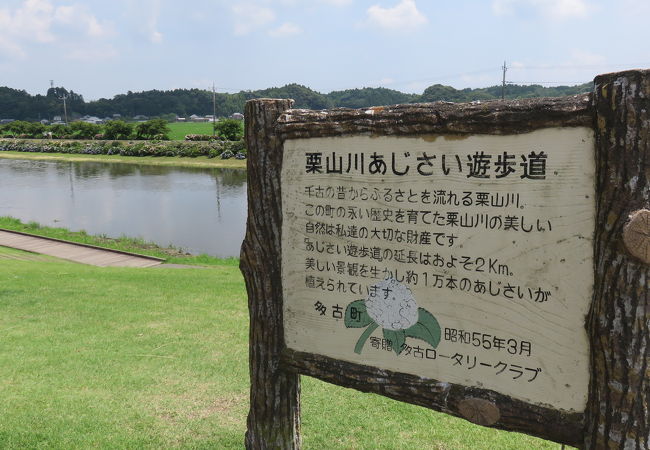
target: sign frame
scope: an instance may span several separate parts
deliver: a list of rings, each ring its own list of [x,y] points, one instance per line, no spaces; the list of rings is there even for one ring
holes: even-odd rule
[[[248,155],[248,223],[240,263],[249,295],[251,402],[245,441],[247,448],[300,448],[300,375],[307,375],[338,385],[385,396],[466,419],[480,425],[524,433],[581,448],[621,447],[642,448],[648,445],[650,390],[648,376],[650,357],[649,333],[650,311],[647,281],[650,277],[649,250],[650,230],[650,220],[629,226],[629,217],[649,217],[638,212],[650,207],[650,175],[643,163],[650,160],[650,103],[650,71],[631,71],[596,76],[594,93],[567,97],[464,104],[438,103],[319,111],[291,109],[293,101],[284,99],[258,99],[247,102],[245,114]],[[532,404],[492,391],[371,367],[289,349],[284,342],[283,316],[281,176],[284,142],[289,139],[354,135],[387,136],[420,135],[518,134],[553,127],[591,127],[595,133],[596,187],[596,226],[594,232],[594,296],[584,325],[590,342],[590,383],[585,413],[574,413]],[[636,239],[624,239],[625,230],[636,230]]]

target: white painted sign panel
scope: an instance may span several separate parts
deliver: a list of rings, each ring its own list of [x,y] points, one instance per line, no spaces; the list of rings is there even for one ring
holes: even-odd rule
[[[490,389],[529,402],[569,411],[583,411],[587,399],[589,351],[584,323],[593,292],[593,232],[595,219],[593,133],[589,128],[552,128],[516,135],[397,137],[362,136],[289,140],[285,143],[282,173],[282,259],[285,337],[288,348],[447,382]]]

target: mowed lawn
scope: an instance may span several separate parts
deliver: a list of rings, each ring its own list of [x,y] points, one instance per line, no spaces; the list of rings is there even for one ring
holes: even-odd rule
[[[248,335],[246,296],[241,273],[232,262],[203,269],[157,269],[98,268],[65,262],[37,260],[14,251],[5,251],[5,258],[0,257],[0,448],[242,448],[248,404]],[[305,448],[498,449],[558,448],[561,446],[522,435],[491,430],[421,408],[327,384],[303,376],[303,439]]]
[[[170,130],[169,136],[171,140],[184,140],[185,136],[189,134],[205,134],[212,135],[213,131],[213,126],[212,122],[175,122],[167,124],[171,131]]]

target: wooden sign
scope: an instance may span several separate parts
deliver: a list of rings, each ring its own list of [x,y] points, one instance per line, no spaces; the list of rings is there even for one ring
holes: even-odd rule
[[[586,405],[589,367],[588,339],[583,325],[593,293],[593,238],[595,207],[593,131],[588,127],[544,129],[517,135],[382,137],[359,136],[286,140],[281,179],[283,216],[282,253],[285,343],[290,349],[462,385],[486,388],[527,401],[569,411],[583,411]]]
[[[246,439],[247,448],[299,448],[299,374],[457,415],[477,424],[521,432],[584,448],[648,448],[649,313],[647,288],[650,224],[648,174],[643,161],[650,161],[649,122],[650,75],[645,70],[596,77],[594,95],[475,104],[420,104],[353,110],[310,111],[291,109],[291,100],[254,100],[247,104],[249,216],[241,263],[248,290],[251,321],[251,402]]]

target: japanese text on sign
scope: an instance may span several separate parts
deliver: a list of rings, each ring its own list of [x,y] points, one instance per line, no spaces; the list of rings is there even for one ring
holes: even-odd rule
[[[593,136],[587,128],[561,128],[507,136],[471,136],[466,138],[372,137],[363,136],[290,140],[285,143],[282,176],[283,232],[283,277],[286,343],[290,348],[386,369],[469,386],[481,386],[527,401],[575,411],[584,410],[588,380],[588,346],[583,324],[593,289],[591,248],[595,209],[593,196],[594,186]]]

